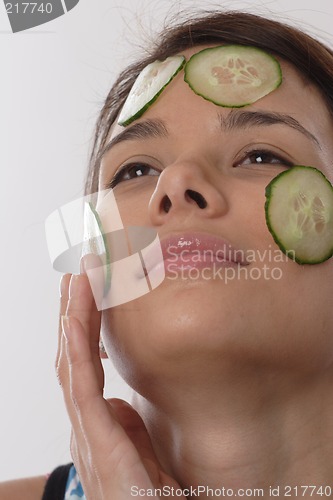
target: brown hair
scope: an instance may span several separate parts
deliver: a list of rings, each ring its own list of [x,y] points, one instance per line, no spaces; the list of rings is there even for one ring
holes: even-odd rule
[[[156,60],[163,60],[167,57],[178,53],[190,47],[213,43],[214,44],[230,43],[255,46],[278,56],[294,65],[305,78],[316,85],[321,92],[333,118],[333,51],[310,36],[295,28],[282,23],[252,14],[232,11],[233,12],[214,12],[183,22],[163,31],[158,38],[158,42],[148,56],[131,65],[121,73],[111,89],[107,97],[97,122],[85,190],[86,194],[97,192],[99,169],[99,155],[105,145],[109,135],[110,129],[123,105],[130,90],[138,75],[146,65]]]

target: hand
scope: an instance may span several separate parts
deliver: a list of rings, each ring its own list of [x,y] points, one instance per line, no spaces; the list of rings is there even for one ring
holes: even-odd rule
[[[58,350],[56,364],[57,375],[63,391],[66,406],[72,426],[71,441],[71,454],[87,500],[129,500],[134,497],[130,487],[135,486],[145,491],[166,486],[180,490],[180,485],[162,470],[153,450],[149,435],[139,414],[127,403],[119,399],[103,399],[104,373],[99,354],[99,343],[101,314],[96,307],[87,275],[64,275],[61,283],[62,293],[60,311]],[[159,498],[158,496],[152,497],[149,493],[141,498]],[[185,499],[185,495],[177,498]]]

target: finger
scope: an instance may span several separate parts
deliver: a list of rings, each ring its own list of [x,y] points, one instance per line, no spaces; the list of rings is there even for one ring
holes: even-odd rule
[[[62,320],[61,330],[62,334],[60,356],[58,367],[59,379],[60,377],[66,407],[74,430],[77,434],[77,439],[81,441],[79,434],[81,433],[80,426],[72,398],[72,386],[70,378],[70,364],[67,349],[67,343],[63,334],[64,324],[64,319],[71,315],[77,319],[82,327],[83,332],[83,336],[89,344],[89,350],[91,347],[90,342],[91,326],[91,312],[93,304],[93,298],[91,292],[89,283],[86,275],[71,275],[70,280],[69,287],[67,295],[68,299]],[[98,380],[99,389],[102,394],[104,383],[104,374],[100,359],[94,356],[94,368],[95,372],[93,378]],[[94,319],[94,327],[99,327]],[[99,338],[99,329],[95,336]]]
[[[130,404],[123,400],[116,398],[106,400],[110,404],[114,411],[117,419],[137,449],[141,457],[152,460],[157,462],[157,458],[152,446],[151,440],[143,420],[139,414]]]
[[[67,274],[62,277],[60,285],[60,294],[61,298],[60,303],[60,311],[58,333],[58,346],[56,360],[56,372],[59,383],[61,386],[68,414],[72,424],[71,451],[73,459],[74,461],[74,456],[72,448],[72,442],[80,441],[82,452],[84,449],[84,439],[80,432],[80,425],[76,413],[70,400],[70,390],[69,369],[66,345],[66,341],[63,333],[62,318],[66,313],[68,305],[69,295],[69,287],[72,276],[71,274]],[[80,456],[77,452],[77,447],[75,447],[75,458],[77,464]]]
[[[63,324],[63,320],[66,316],[63,314],[60,321],[60,336],[59,334],[60,341],[59,356],[57,364],[57,374],[63,393],[64,400],[67,411],[72,427],[70,445],[71,456],[77,470],[82,470],[81,459],[82,454],[86,454],[88,449],[85,438],[83,434],[78,416],[72,400],[71,393],[70,372],[66,338],[64,334]],[[67,307],[66,303],[66,308],[62,312],[66,313]],[[67,291],[69,291],[69,287],[68,285]]]
[[[105,271],[102,260],[98,255],[92,254],[85,254],[81,259],[80,263],[81,273],[83,269],[88,276],[91,288],[95,301],[98,310],[103,310],[105,307],[104,295],[106,290],[106,281]]]
[[[66,347],[69,360],[70,380],[70,392],[71,402],[77,413],[82,431],[91,450],[98,457],[103,457],[104,453],[110,454],[110,444],[111,449],[122,441],[128,442],[125,432],[119,424],[111,407],[103,398],[97,378],[88,339],[80,322],[76,317],[67,317],[64,321],[64,329],[67,339]]]
[[[122,482],[130,475],[135,482],[137,477],[143,487],[151,487],[150,475],[143,462],[137,450],[118,421],[113,409],[102,396],[98,382],[90,348],[89,341],[79,320],[74,317],[66,317],[63,322],[64,332],[66,336],[66,348],[69,362],[70,384],[70,401],[71,413],[75,409],[79,425],[73,425],[74,434],[72,444],[73,452],[80,454],[75,463],[81,464],[82,471],[89,470],[92,463],[94,471],[98,471],[98,477],[101,485],[105,480],[107,485],[110,480],[110,471],[112,471],[115,483]],[[75,423],[75,415],[70,418]],[[126,479],[126,489],[130,483]],[[84,488],[84,471],[82,475]]]
[[[90,332],[90,326],[91,314],[93,299],[90,288],[89,282],[86,275],[82,274],[77,275],[72,275],[70,282],[69,289],[69,299],[66,311],[66,315],[75,317],[79,320],[87,334],[91,333]]]
[[[103,264],[101,260],[97,255],[91,254],[87,254],[82,257],[80,262],[81,274],[86,274],[89,280],[90,288],[93,297],[91,309],[91,317],[90,321],[91,327],[91,347],[93,354],[100,358],[100,353],[99,345],[100,331],[101,314],[96,304],[101,305],[104,287],[104,277]]]
[[[104,385],[104,370],[99,355],[100,320],[101,314],[97,310],[92,293],[89,281],[86,275],[80,274],[82,275],[73,275],[70,282],[69,291],[69,297],[68,306],[66,312],[66,316],[74,317],[78,319],[83,328],[85,336],[88,341],[96,374],[98,380],[100,391],[103,391]]]
[[[79,448],[76,434],[75,434],[73,427],[71,431],[70,442],[70,451],[72,459],[75,465],[76,470],[80,471],[84,470],[85,466],[82,454],[83,450],[81,447]]]
[[[117,398],[113,398],[106,401],[112,406],[118,421],[137,450],[153,484],[157,487],[160,483],[160,477],[161,467],[152,445],[151,440],[143,420],[139,414],[130,404],[123,400]]]
[[[60,283],[60,310],[58,326],[58,342],[55,366],[57,377],[60,383],[59,365],[62,345],[61,340],[63,335],[62,330],[61,316],[65,314],[66,312],[69,294],[69,285],[71,277],[71,274],[66,274],[62,276]]]
[[[70,417],[73,423],[72,415],[76,418],[74,411],[71,411],[70,404],[68,404],[70,398],[66,395],[70,392],[69,368],[66,345],[66,340],[63,331],[63,318],[66,314],[68,308],[69,294],[70,283],[73,277],[71,274],[67,274],[62,277],[60,285],[60,293],[61,295],[58,334],[58,348],[56,360],[56,371],[58,379],[62,389],[67,409]]]

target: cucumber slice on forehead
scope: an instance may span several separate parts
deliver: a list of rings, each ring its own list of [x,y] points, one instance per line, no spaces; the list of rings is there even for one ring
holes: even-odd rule
[[[300,264],[316,264],[328,260],[333,254],[333,187],[325,175],[314,167],[296,166],[277,175],[266,187],[266,201],[265,205],[266,223],[275,241],[283,252]]]
[[[225,45],[205,49],[193,55],[185,66],[185,80],[194,92],[207,100],[224,107],[241,107],[251,104],[276,89],[282,83],[282,71],[279,63],[274,57],[262,50],[252,46],[230,45]]]
[[[185,56],[171,56],[163,61],[156,61],[146,66],[139,75],[132,88],[126,100],[118,119],[118,124],[125,126],[129,125],[133,121],[141,116],[144,112],[157,98],[163,90],[172,80],[185,64]]]

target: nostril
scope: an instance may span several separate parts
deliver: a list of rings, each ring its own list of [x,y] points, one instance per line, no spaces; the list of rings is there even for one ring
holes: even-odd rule
[[[186,192],[185,194],[195,201],[199,207],[199,208],[203,209],[207,207],[207,203],[203,196],[199,193],[195,191],[191,190],[186,190]]]
[[[199,193],[195,191],[191,190],[186,190],[185,193],[185,197],[189,202],[189,199],[193,200],[198,206],[201,210],[202,209],[206,208],[208,204],[207,203],[204,197]],[[170,198],[166,195],[162,198],[161,204],[162,210],[166,213],[170,212],[169,211],[172,206],[172,202]]]
[[[167,213],[168,213],[172,205],[170,198],[167,196],[166,195],[163,199],[161,205],[162,203],[163,210]]]

